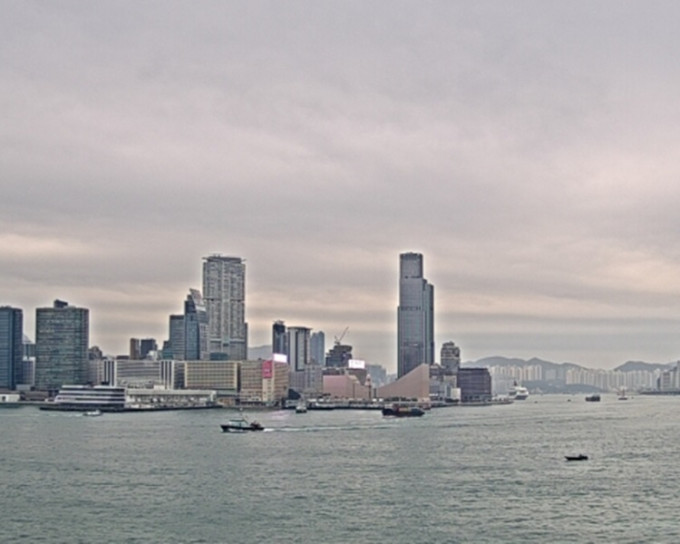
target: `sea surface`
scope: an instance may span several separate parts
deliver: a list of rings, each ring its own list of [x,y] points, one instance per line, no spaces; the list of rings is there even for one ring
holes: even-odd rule
[[[44,412],[34,407],[0,408],[0,542],[99,543],[352,543],[411,544],[415,543],[680,542],[680,397],[632,397],[627,402],[605,394],[600,403],[586,403],[583,396],[537,396],[505,406],[434,409],[421,418],[391,419],[372,411],[343,411],[296,413],[289,411],[248,413],[267,427],[265,433],[222,434],[219,424],[234,414],[226,410],[112,414],[91,418],[76,414]],[[564,455],[587,453],[589,461],[566,462]]]

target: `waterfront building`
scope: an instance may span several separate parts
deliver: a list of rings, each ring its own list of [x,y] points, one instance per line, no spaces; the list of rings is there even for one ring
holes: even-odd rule
[[[461,403],[490,402],[492,397],[492,381],[488,368],[459,368],[457,375],[457,384],[460,391],[461,399]]]
[[[184,361],[140,359],[136,360],[122,359],[105,359],[97,362],[97,383],[102,383],[129,388],[168,389],[179,389],[184,387]]]
[[[21,309],[6,306],[0,307],[0,389],[5,389],[14,390],[19,384],[23,383],[22,365],[23,357],[23,314]]]
[[[398,322],[398,377],[401,378],[423,363],[430,365],[434,362],[434,287],[423,276],[423,255],[418,253],[402,253],[400,257]]]
[[[239,373],[239,362],[235,361],[222,361],[218,360],[210,361],[186,361],[185,368],[185,387],[189,389],[209,389],[218,391],[218,395],[236,397],[239,389],[238,385]]]
[[[247,339],[248,333],[245,317],[245,261],[238,257],[230,257],[219,255],[213,255],[204,258],[203,269],[203,295],[208,316],[209,334],[209,350],[211,359],[246,360],[247,356],[248,343]]]
[[[240,363],[240,381],[239,402],[243,405],[249,404],[269,406],[280,405],[288,395],[289,381],[289,371],[287,363],[270,360],[260,360],[256,361],[244,361]]]
[[[57,299],[51,308],[37,308],[36,313],[36,350],[35,383],[36,389],[44,391],[57,391],[63,384],[82,385],[87,384],[88,378],[89,309],[79,308]]]
[[[425,364],[421,364],[402,377],[393,382],[376,389],[376,397],[384,399],[397,398],[403,398],[421,401],[429,400],[430,380],[430,374],[429,365]]]
[[[191,289],[184,304],[184,360],[209,360],[208,339],[208,317],[205,305],[200,292],[195,289]]]
[[[311,334],[310,341],[310,358],[312,362],[323,366],[325,363],[325,335],[323,331],[316,331]]]
[[[287,356],[288,352],[286,330],[285,324],[282,320],[278,320],[273,323],[272,330],[272,353],[277,354],[283,354]]]

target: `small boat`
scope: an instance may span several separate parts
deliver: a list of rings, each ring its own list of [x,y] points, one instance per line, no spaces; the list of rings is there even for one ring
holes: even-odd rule
[[[102,414],[101,410],[97,409],[93,410],[83,412],[83,415],[89,417],[94,417],[101,416]]]
[[[418,417],[423,416],[425,412],[420,408],[416,406],[402,405],[398,404],[394,404],[389,407],[387,406],[382,409],[382,416],[405,417]]]
[[[243,416],[238,419],[234,419],[230,420],[226,423],[221,424],[222,431],[225,432],[239,433],[257,431],[263,431],[264,428],[259,422],[255,421],[250,422]]]
[[[587,396],[586,395],[585,400],[588,402],[600,402],[601,398],[599,394],[592,394]]]
[[[583,454],[578,454],[580,455],[572,456],[565,456],[567,462],[568,461],[581,461],[588,460],[588,456]]]
[[[626,390],[625,388],[621,388],[621,389],[619,392],[618,400],[628,400],[628,396],[626,394]]]
[[[297,403],[297,404],[295,408],[295,412],[299,414],[304,413],[306,413],[308,410],[306,401],[302,400]]]

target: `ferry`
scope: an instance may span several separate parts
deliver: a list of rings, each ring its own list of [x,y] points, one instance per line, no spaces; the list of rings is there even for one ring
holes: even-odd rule
[[[382,408],[382,416],[405,417],[418,417],[423,416],[425,412],[420,408],[416,406],[404,405],[396,403],[390,406],[386,406]]]
[[[40,410],[71,411],[88,412],[98,410],[102,412],[119,412],[125,410],[126,396],[126,390],[124,387],[102,386],[72,385],[63,385],[56,396],[53,401],[47,401],[40,406]]]
[[[513,387],[509,390],[508,395],[511,399],[516,400],[526,400],[529,396],[529,392],[527,388],[523,386],[518,385],[515,381]]]

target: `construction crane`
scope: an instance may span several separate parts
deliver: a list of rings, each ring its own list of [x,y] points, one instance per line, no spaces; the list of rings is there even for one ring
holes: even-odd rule
[[[340,345],[343,338],[344,338],[348,331],[349,330],[349,326],[347,326],[343,331],[339,337],[337,336],[334,337],[335,341],[335,345]]]

